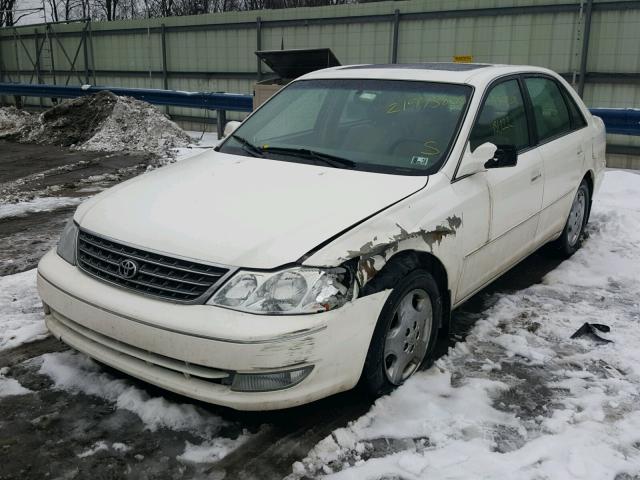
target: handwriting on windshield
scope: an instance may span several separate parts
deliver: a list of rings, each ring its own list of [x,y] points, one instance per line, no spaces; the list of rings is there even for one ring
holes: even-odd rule
[[[453,110],[460,110],[464,104],[464,98],[457,96],[453,97],[449,96],[415,96],[405,99],[390,103],[386,109],[386,114],[394,114],[409,111],[419,111],[434,108],[442,108],[447,107]]]
[[[436,141],[430,140],[423,143],[423,149],[419,152],[427,157],[432,156],[438,155],[441,153],[437,145]]]

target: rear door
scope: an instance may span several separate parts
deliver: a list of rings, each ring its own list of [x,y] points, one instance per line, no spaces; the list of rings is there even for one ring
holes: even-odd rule
[[[507,78],[492,86],[485,97],[469,139],[469,146],[472,151],[484,142],[490,142],[498,146],[507,145],[516,147],[518,153],[517,166],[487,169],[486,175],[490,196],[490,230],[486,244],[471,252],[466,252],[463,277],[457,298],[463,298],[491,280],[515,263],[533,249],[543,194],[543,170],[542,159],[534,144],[534,139],[530,131],[521,82],[517,76]]]
[[[576,190],[584,170],[585,155],[590,149],[589,143],[590,139],[586,121],[568,92],[557,80],[547,76],[528,76],[523,79],[531,104],[534,121],[533,126],[544,167],[544,192],[542,202],[542,209],[537,236],[540,242],[562,230]]]

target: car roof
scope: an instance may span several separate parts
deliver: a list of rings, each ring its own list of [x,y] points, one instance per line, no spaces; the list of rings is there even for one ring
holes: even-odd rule
[[[551,71],[544,68],[532,66],[504,65],[475,63],[430,62],[426,63],[394,64],[368,64],[340,66],[316,71],[302,76],[297,80],[318,79],[336,79],[340,78],[363,79],[378,79],[427,81],[467,84],[475,86],[482,86],[487,84],[498,77],[511,74],[531,72],[532,73],[544,73],[558,76]]]

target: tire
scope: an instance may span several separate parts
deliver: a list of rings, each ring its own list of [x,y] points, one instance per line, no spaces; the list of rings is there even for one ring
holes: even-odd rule
[[[567,258],[574,254],[581,246],[584,235],[584,231],[588,220],[591,204],[590,191],[586,180],[583,180],[578,189],[575,196],[564,228],[559,238],[552,243],[555,251],[561,256]]]
[[[407,272],[406,261],[395,265],[390,264],[375,278],[378,288],[393,288],[381,312],[369,348],[360,382],[361,387],[369,394],[376,397],[389,393],[409,378],[422,366],[431,363],[434,349],[438,336],[438,329],[442,319],[442,298],[437,284],[434,278],[428,271],[417,268]]]

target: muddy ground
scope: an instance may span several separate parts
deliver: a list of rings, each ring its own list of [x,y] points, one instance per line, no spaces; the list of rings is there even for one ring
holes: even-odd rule
[[[0,368],[10,367],[11,376],[34,393],[0,398],[0,479],[52,478],[139,479],[163,478],[262,479],[282,478],[290,473],[292,462],[302,459],[316,443],[336,429],[359,417],[369,409],[371,402],[356,392],[347,392],[306,406],[279,412],[259,413],[242,413],[196,402],[163,391],[104,367],[113,378],[126,380],[151,396],[162,396],[170,402],[193,405],[223,419],[219,434],[232,439],[246,430],[255,435],[216,464],[180,462],[176,457],[182,453],[186,441],[196,442],[191,432],[163,429],[150,432],[138,416],[100,397],[54,389],[50,378],[40,374],[36,358],[45,353],[66,350],[65,346],[51,338],[0,352]],[[145,170],[145,156],[76,152],[57,147],[0,143],[0,196],[3,202],[46,195],[87,196]],[[56,210],[0,219],[0,276],[32,269],[42,254],[53,245],[62,226],[76,207],[64,207]],[[495,301],[497,294],[522,289],[537,282],[559,263],[546,255],[536,253],[489,287],[474,297],[454,313],[452,331],[439,345],[439,355],[445,354],[449,346],[462,341],[482,311]],[[78,454],[91,448],[98,439],[125,444],[131,448],[123,452],[111,448],[80,458]],[[382,440],[375,445],[382,455],[394,448],[393,443]]]

